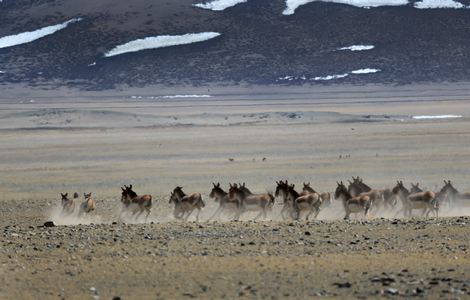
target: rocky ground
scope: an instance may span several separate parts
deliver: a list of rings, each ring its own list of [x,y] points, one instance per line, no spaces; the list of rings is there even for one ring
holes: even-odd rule
[[[0,299],[111,299],[118,296],[122,299],[261,298],[271,299],[328,297],[337,298],[415,297],[429,299],[455,299],[470,297],[470,265],[468,225],[470,218],[466,217],[431,219],[391,220],[384,219],[345,221],[281,222],[226,222],[125,224],[120,223],[43,227],[44,218],[20,207],[34,207],[34,201],[22,205],[16,202],[5,202],[2,208],[0,251]]]
[[[149,103],[127,104],[109,101],[105,103],[57,103],[3,104],[0,118],[0,299],[167,299],[209,299],[236,298],[295,299],[320,297],[339,298],[367,298],[390,297],[438,299],[470,298],[468,217],[450,217],[470,214],[468,208],[441,211],[444,218],[400,220],[393,219],[395,214],[373,214],[376,219],[341,221],[344,214],[338,201],[320,213],[319,220],[311,222],[279,221],[280,205],[276,205],[269,221],[253,222],[248,214],[239,222],[206,222],[217,206],[208,196],[213,182],[220,182],[226,190],[229,182],[245,182],[255,192],[274,191],[276,180],[287,179],[298,187],[310,180],[313,186],[323,191],[333,191],[337,180],[346,180],[358,175],[375,188],[392,187],[397,179],[421,184],[426,189],[439,190],[443,179],[451,179],[460,191],[468,191],[470,159],[469,152],[469,106],[463,89],[442,97],[427,89],[422,94],[433,99],[396,103],[392,98],[408,99],[406,91],[398,89],[383,94],[388,98],[367,102],[360,96],[349,92],[334,104],[312,101],[272,102],[241,101],[230,103],[220,99],[204,102]],[[147,224],[126,224],[118,222],[120,186],[132,183],[138,193],[148,193],[154,196],[154,206]],[[198,223],[174,222],[167,195],[177,185],[182,185],[187,192],[201,192],[207,204]],[[59,192],[92,192],[97,201],[97,210],[94,216],[83,218],[64,217],[56,207],[60,203]],[[228,115],[230,120],[239,116],[263,113],[311,113],[314,119],[295,122],[269,119],[258,124],[211,125],[218,110]],[[200,114],[207,125],[155,127],[136,127],[136,121],[124,116],[144,113],[155,116],[170,116],[185,120],[192,114]],[[459,114],[463,118],[423,121],[406,119],[370,122],[354,121],[343,122],[335,117],[317,118],[324,112],[334,112],[357,117],[371,115],[426,115]],[[97,120],[104,110],[120,115],[119,124],[108,122],[101,128],[83,128]],[[54,111],[72,110],[72,128],[62,125],[68,115]],[[47,121],[56,128],[43,128],[37,121]],[[44,222],[53,220],[59,226],[43,227]],[[52,111],[45,116],[37,113],[42,110]],[[23,118],[8,118],[17,112]]]

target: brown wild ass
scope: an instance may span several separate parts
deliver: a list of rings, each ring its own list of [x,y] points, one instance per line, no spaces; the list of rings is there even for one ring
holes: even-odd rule
[[[211,220],[215,218],[220,216],[220,214],[226,211],[232,211],[236,213],[239,209],[240,206],[238,200],[234,200],[230,199],[230,198],[227,192],[226,192],[220,187],[220,183],[214,184],[216,183],[213,183],[213,187],[211,192],[209,196],[212,199],[214,199],[214,201],[219,203],[219,206],[213,216],[208,219]]]
[[[68,199],[68,193],[62,194],[61,192],[62,215],[63,214],[71,214],[74,212],[75,208],[75,203],[73,199]]]
[[[442,197],[446,199],[449,203],[451,207],[457,204],[459,204],[462,206],[466,206],[470,205],[470,194],[469,192],[461,193],[453,186],[450,180],[446,181],[445,179],[444,182],[444,186],[441,190]]]
[[[186,222],[195,209],[197,209],[196,221],[198,221],[201,210],[205,207],[205,204],[200,193],[193,193],[187,196],[183,191],[183,187],[177,186],[173,191],[170,196],[169,203],[174,203],[174,217],[177,219],[182,219]]]
[[[138,219],[145,210],[146,214],[145,220],[146,222],[151,211],[152,205],[152,195],[142,195],[140,196],[132,190],[132,183],[128,188],[125,184],[123,189],[121,186],[122,194],[121,201],[123,205],[123,209],[129,209],[134,216],[135,214],[135,219]],[[121,216],[124,211],[121,212]]]
[[[436,194],[431,191],[425,191],[411,194],[405,186],[404,186],[402,181],[397,181],[397,185],[392,189],[393,193],[397,195],[402,202],[402,208],[397,214],[403,211],[405,217],[412,215],[412,209],[422,209],[422,215],[428,216],[432,211],[438,218],[439,203],[436,198]]]
[[[322,192],[320,193],[315,191],[311,186],[310,182],[306,183],[304,181],[303,185],[303,189],[301,193],[301,195],[304,195],[313,193],[317,193],[319,194],[322,201],[322,206],[325,207],[331,205],[331,194],[328,192]]]
[[[96,208],[96,203],[93,197],[92,198],[92,193],[84,193],[84,202],[81,203],[79,212],[79,216],[93,212]]]
[[[295,185],[293,184],[288,186],[287,197],[288,199],[292,199],[293,203],[293,212],[292,216],[295,220],[299,220],[301,215],[301,211],[307,211],[306,220],[308,220],[310,216],[314,213],[314,220],[318,216],[322,204],[322,200],[319,194],[315,192],[311,193],[300,194],[295,191]]]
[[[411,187],[410,192],[411,194],[423,192],[423,190],[419,187],[419,183],[414,184],[412,183],[411,182]]]
[[[349,181],[348,192],[354,197],[362,194],[363,195],[369,196],[373,207],[378,211],[384,206],[388,208],[394,207],[396,200],[391,190],[389,189],[373,189],[362,181],[364,180],[358,176],[353,178],[353,182]]]
[[[285,220],[288,216],[292,216],[293,212],[293,200],[291,197],[287,198],[289,185],[287,179],[284,183],[282,180],[278,182],[276,181],[277,186],[275,192],[275,197],[279,197],[282,198],[283,202],[283,207],[281,211],[281,217]]]
[[[349,219],[351,213],[359,213],[364,212],[364,216],[367,217],[369,211],[371,206],[371,201],[368,195],[359,195],[354,197],[350,194],[348,190],[341,180],[341,183],[337,182],[337,187],[335,193],[335,199],[339,199],[342,201],[344,209],[346,214],[344,219]]]
[[[255,220],[262,216],[262,214],[265,219],[267,216],[267,211],[271,209],[274,203],[274,196],[268,193],[262,194],[254,194],[249,191],[244,185],[240,187],[236,184],[230,184],[229,196],[232,200],[232,201],[236,200],[240,203],[240,207],[237,214],[236,219],[238,220],[242,214],[248,211],[261,211],[255,218]]]

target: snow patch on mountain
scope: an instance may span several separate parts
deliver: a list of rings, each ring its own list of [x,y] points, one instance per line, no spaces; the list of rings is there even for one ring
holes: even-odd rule
[[[342,51],[348,51],[346,50],[353,51],[362,51],[371,50],[375,48],[375,46],[373,45],[353,45],[351,46],[338,48],[337,50]]]
[[[445,8],[449,8],[458,9],[465,8],[466,6],[459,2],[452,0],[421,0],[423,1],[416,2],[414,5],[415,8],[420,9],[430,9]]]
[[[225,9],[236,5],[241,3],[245,3],[248,1],[246,0],[214,0],[214,1],[203,3],[194,4],[193,6],[200,8],[205,9],[216,11],[220,11],[225,10]]]
[[[165,35],[145,38],[136,40],[117,46],[113,49],[105,53],[104,57],[110,57],[127,53],[140,51],[143,50],[160,48],[188,44],[205,41],[212,39],[221,35],[220,33],[214,32],[203,32],[201,33],[192,33],[181,35]]]
[[[308,3],[315,2],[327,2],[343,4],[350,5],[363,8],[367,8],[383,6],[396,6],[407,5],[409,1],[407,0],[286,0],[286,8],[283,12],[283,15],[290,15],[294,14],[297,8]]]
[[[81,21],[81,18],[75,18],[60,24],[44,27],[40,29],[28,32],[25,32],[14,35],[7,36],[0,38],[0,49],[3,48],[11,47],[32,42],[36,40],[55,33],[66,28],[70,24]]]

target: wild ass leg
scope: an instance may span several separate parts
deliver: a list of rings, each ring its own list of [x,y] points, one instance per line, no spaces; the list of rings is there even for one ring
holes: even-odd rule
[[[317,219],[318,215],[320,211],[320,207],[317,207],[315,211],[314,218],[315,219]]]
[[[315,212],[315,208],[312,206],[309,211],[307,215],[306,216],[306,220],[308,221],[310,216]]]
[[[258,219],[263,215],[263,210],[264,209],[260,210],[259,214],[252,220],[256,220],[255,221]]]
[[[151,211],[150,207],[146,207],[146,211],[147,213],[145,218],[145,222],[147,222],[149,216],[151,212]]]
[[[194,209],[190,210],[187,214],[187,215],[184,219],[184,220],[186,223],[193,212],[195,210]]]
[[[209,221],[210,221],[216,217],[220,217],[219,216],[222,212],[223,211],[223,207],[220,205],[216,211],[208,220]]]
[[[287,210],[287,206],[285,204],[282,209],[280,214],[281,214],[282,219],[284,220],[286,219],[286,215],[285,215]]]

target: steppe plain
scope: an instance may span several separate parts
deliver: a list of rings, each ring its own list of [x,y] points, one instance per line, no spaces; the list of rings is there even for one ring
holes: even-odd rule
[[[0,228],[0,299],[111,299],[118,296],[122,299],[261,298],[367,298],[386,297],[467,298],[470,292],[470,271],[468,226],[470,209],[464,207],[442,211],[440,218],[394,219],[394,212],[383,212],[366,219],[342,220],[341,206],[337,202],[319,214],[319,221],[283,221],[279,216],[280,205],[277,201],[269,219],[253,222],[248,214],[238,223],[226,219],[206,222],[217,206],[208,196],[213,182],[220,182],[226,189],[229,182],[245,182],[255,192],[275,191],[275,180],[286,179],[299,186],[307,181],[320,190],[333,192],[337,182],[359,175],[370,185],[377,188],[392,187],[396,181],[419,182],[425,188],[438,190],[445,179],[451,179],[459,190],[470,191],[470,99],[467,84],[395,86],[321,87],[315,90],[251,89],[195,89],[124,92],[120,95],[72,96],[53,96],[39,93],[32,97],[3,97],[0,104]],[[167,196],[176,185],[202,193],[207,205],[199,222],[175,222]],[[148,222],[129,220],[117,222],[120,206],[120,186],[132,183],[137,193],[153,194],[154,206]],[[63,218],[58,211],[61,192],[92,192],[97,200],[97,212],[85,218]],[[413,115],[462,115],[462,118],[415,120]],[[177,94],[209,94],[212,98],[158,98]],[[59,226],[49,228],[41,226],[49,219]]]

